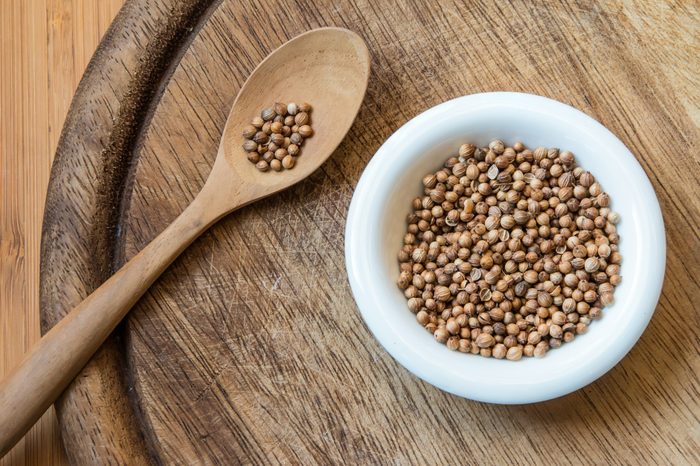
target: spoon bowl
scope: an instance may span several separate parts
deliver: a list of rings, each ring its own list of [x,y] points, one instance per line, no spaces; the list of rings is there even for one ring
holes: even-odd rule
[[[350,128],[363,100],[369,75],[370,57],[364,41],[354,32],[339,28],[321,28],[300,35],[281,46],[256,67],[240,91],[233,105],[224,129],[219,151],[210,180],[217,183],[217,189],[221,189],[219,175],[226,177],[233,203],[239,202],[241,194],[250,197],[249,202],[282,190],[304,179],[319,167],[336,149]],[[241,131],[263,108],[278,102],[309,102],[313,108],[311,115],[315,135],[305,141],[294,169],[262,173],[246,159],[246,154],[241,145],[243,141]]]
[[[32,347],[22,361],[0,384],[0,457],[6,453],[36,421],[78,373],[135,303],[168,266],[186,247],[220,218],[238,208],[291,186],[305,178],[320,166],[335,150],[351,126],[365,94],[369,73],[369,55],[365,44],[357,34],[341,28],[322,28],[302,34],[274,51],[255,69],[238,94],[227,120],[213,168],[202,190],[179,217],[118,271],[70,312]],[[312,115],[316,135],[306,142],[295,168],[281,172],[261,173],[248,161],[242,148],[241,130],[260,110],[276,101],[310,102],[314,107]]]

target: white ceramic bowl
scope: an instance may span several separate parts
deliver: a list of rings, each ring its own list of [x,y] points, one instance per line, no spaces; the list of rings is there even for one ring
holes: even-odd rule
[[[352,291],[364,320],[381,345],[401,364],[420,378],[448,392],[479,401],[508,404],[538,402],[567,394],[594,381],[618,363],[635,344],[650,320],[660,295],[665,267],[665,236],[660,208],[651,184],[634,156],[613,134],[595,120],[568,105],[543,97],[525,94],[500,92],[471,95],[449,101],[432,108],[414,118],[399,129],[381,146],[364,171],[352,199],[346,226],[346,264]],[[622,216],[619,225],[622,282],[615,292],[616,303],[604,309],[602,318],[592,323],[588,332],[539,359],[525,358],[515,362],[450,351],[417,323],[396,283],[398,276],[397,254],[406,228],[405,219],[414,197],[422,193],[422,176],[435,170],[466,141],[484,145],[496,137],[509,144],[522,140],[530,148],[541,145],[572,151],[580,165],[594,174],[611,197],[611,208]]]

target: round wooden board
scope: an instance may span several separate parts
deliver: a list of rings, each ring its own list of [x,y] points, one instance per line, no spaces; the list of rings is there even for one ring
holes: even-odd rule
[[[379,5],[375,2],[132,0],[125,5],[99,48],[75,96],[57,152],[47,200],[42,257],[42,311],[44,331],[173,220],[198,192],[210,170],[228,110],[249,72],[269,52],[288,39],[313,27],[332,25],[353,29],[366,40],[374,61],[367,95],[353,128],[331,159],[306,182],[227,217],[192,245],[156,283],[57,403],[67,453],[75,464],[205,463],[285,463],[420,464],[541,462],[682,463],[697,460],[698,326],[680,324],[694,315],[691,303],[698,299],[698,241],[697,128],[689,117],[694,105],[678,91],[684,88],[659,70],[684,32],[665,30],[655,37],[638,10],[531,3],[492,5],[419,2]],[[591,114],[618,135],[637,156],[657,189],[665,214],[669,244],[666,286],[655,317],[638,345],[614,370],[592,385],[561,399],[527,406],[490,406],[450,396],[415,378],[389,358],[362,323],[351,296],[344,268],[343,237],[345,217],[355,184],[374,151],[400,125],[428,107],[459,95],[494,90],[533,92],[560,100]]]

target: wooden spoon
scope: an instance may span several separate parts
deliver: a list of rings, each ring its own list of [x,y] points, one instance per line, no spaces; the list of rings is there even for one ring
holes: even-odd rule
[[[213,168],[202,190],[180,216],[149,244],[41,338],[20,363],[0,384],[0,456],[4,455],[36,421],[78,373],[130,309],[157,278],[189,244],[218,220],[234,210],[289,187],[306,178],[330,156],[346,135],[359,109],[367,87],[370,59],[365,43],[357,34],[341,28],[322,28],[305,33],[286,43],[272,53],[255,69],[238,94],[227,120]],[[241,131],[256,114],[275,102],[309,102],[313,107],[312,117],[315,135],[306,141],[295,167],[289,170],[261,173],[247,159],[242,147]]]

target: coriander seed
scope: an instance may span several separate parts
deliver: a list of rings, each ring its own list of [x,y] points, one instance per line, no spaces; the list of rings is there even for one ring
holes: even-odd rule
[[[302,137],[299,133],[293,132],[290,137],[290,141],[292,144],[299,145],[303,142],[303,138]]]
[[[452,350],[500,359],[518,360],[524,357],[543,357],[550,348],[556,348],[586,332],[591,321],[601,317],[602,308],[614,302],[614,287],[620,283],[619,236],[615,225],[620,219],[610,208],[612,200],[592,174],[577,166],[572,152],[538,146],[533,152],[520,142],[510,147],[497,140],[481,148],[469,143],[459,146],[457,154],[448,158],[440,169],[422,178],[423,197],[414,198],[402,249],[398,256],[401,271],[398,282],[417,321]],[[303,139],[305,121],[296,121],[289,141],[298,147],[295,138]],[[288,154],[297,151],[289,144]],[[299,107],[296,117],[305,110]]]
[[[253,137],[253,141],[258,144],[263,144],[267,143],[269,139],[268,135],[264,132],[262,131],[258,131]]]
[[[294,123],[300,127],[307,124],[309,120],[309,115],[305,112],[300,112],[299,114],[298,112],[294,118]]]
[[[521,359],[522,355],[522,348],[519,344],[518,346],[514,346],[509,348],[507,351],[506,357],[508,360],[515,361]]]
[[[258,131],[255,126],[251,125],[249,125],[243,128],[242,134],[245,139],[251,139],[257,132]]]
[[[495,342],[494,337],[489,334],[485,333],[480,333],[477,337],[475,341],[478,347],[481,348],[487,348],[493,346]]]
[[[301,104],[275,102],[272,107],[266,108],[261,111],[260,115],[253,118],[250,124],[244,127],[241,134],[245,138],[242,147],[247,153],[247,159],[254,164],[259,171],[280,171],[293,168],[296,164],[296,158],[301,155],[301,148],[305,139],[314,135],[310,123],[311,106],[307,103]]]
[[[313,132],[312,128],[308,125],[304,125],[299,127],[298,132],[303,138],[307,138],[312,136]]]
[[[289,106],[282,103],[278,102],[274,104],[274,109],[277,116],[284,117],[287,113],[287,107]]]
[[[437,341],[441,343],[445,343],[449,337],[449,332],[443,327],[438,327],[434,332],[434,336]]]
[[[243,145],[243,149],[248,152],[253,152],[257,150],[258,144],[255,142],[251,140],[246,140]]]
[[[288,155],[282,159],[282,166],[286,169],[292,169],[295,163],[295,159],[291,154],[289,155]]]

